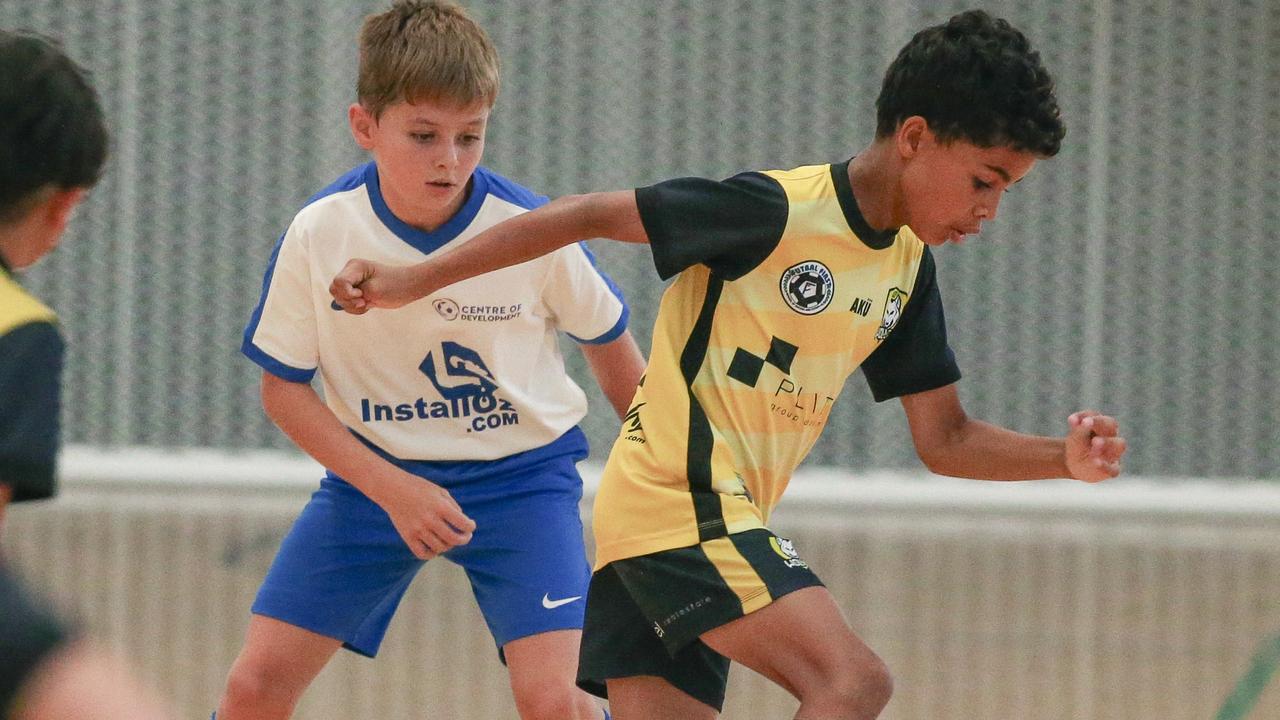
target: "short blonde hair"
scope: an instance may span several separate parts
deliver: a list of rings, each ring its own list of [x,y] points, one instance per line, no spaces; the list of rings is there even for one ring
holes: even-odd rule
[[[499,90],[499,62],[496,50],[487,35],[460,6],[446,0],[397,0],[389,10],[365,18],[359,34],[359,63],[357,93],[359,101],[376,119],[388,106],[401,101],[448,101],[465,107],[481,102],[493,106]]]

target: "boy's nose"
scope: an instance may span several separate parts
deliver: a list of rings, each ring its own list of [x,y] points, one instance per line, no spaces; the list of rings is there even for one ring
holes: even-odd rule
[[[451,145],[441,150],[441,151],[436,157],[436,163],[439,168],[451,168],[457,164],[458,158],[458,153],[456,148]]]
[[[989,203],[980,203],[976,205],[974,213],[977,218],[984,221],[994,220],[998,212],[999,198]]]

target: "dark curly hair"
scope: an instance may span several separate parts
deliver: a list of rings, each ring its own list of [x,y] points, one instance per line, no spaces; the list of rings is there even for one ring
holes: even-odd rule
[[[1053,81],[1024,34],[1006,22],[978,9],[958,14],[945,23],[921,30],[905,45],[887,70],[877,102],[877,138],[892,135],[903,120],[916,114],[928,121],[931,130],[943,141],[965,140],[981,147],[1005,146],[1050,158],[1058,152],[1066,132],[1054,93]]]
[[[35,192],[49,186],[64,189],[93,187],[100,177],[108,153],[108,133],[99,100],[84,71],[53,42],[35,34],[0,30],[0,223],[12,221],[23,214]]]

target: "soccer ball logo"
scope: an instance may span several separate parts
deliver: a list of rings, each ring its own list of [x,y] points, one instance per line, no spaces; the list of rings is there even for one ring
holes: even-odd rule
[[[459,307],[453,300],[446,298],[441,298],[433,301],[432,305],[441,317],[447,321],[455,320],[459,314]]]
[[[783,299],[791,309],[803,315],[811,315],[819,313],[828,306],[834,294],[834,283],[831,272],[825,265],[816,261],[806,261],[792,266],[785,271],[780,280],[780,289]]]

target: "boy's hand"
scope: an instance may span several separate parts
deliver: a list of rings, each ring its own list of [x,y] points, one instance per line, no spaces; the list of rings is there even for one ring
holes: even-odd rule
[[[421,298],[423,294],[414,294],[414,277],[410,266],[393,266],[361,259],[349,260],[331,282],[329,290],[339,308],[353,314],[363,314],[372,308],[397,308]]]
[[[458,504],[445,489],[416,476],[409,475],[389,484],[388,490],[377,499],[378,504],[387,512],[393,525],[413,554],[420,559],[427,560],[454,547],[468,543],[476,526],[474,521],[464,514]]]
[[[1113,418],[1094,411],[1082,411],[1071,414],[1068,419],[1070,429],[1066,439],[1066,464],[1073,478],[1092,483],[1118,476],[1120,470],[1120,461],[1127,447],[1127,443],[1118,433],[1118,422]]]

